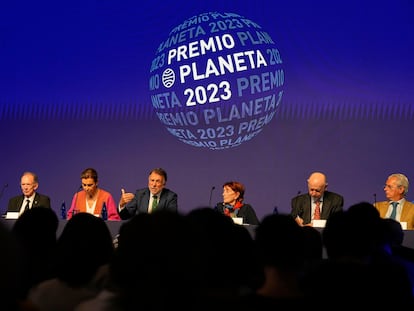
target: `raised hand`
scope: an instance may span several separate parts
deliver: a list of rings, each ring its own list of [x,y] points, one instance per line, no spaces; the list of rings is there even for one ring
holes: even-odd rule
[[[120,207],[123,207],[134,198],[134,194],[129,192],[125,192],[125,190],[123,187],[121,190],[121,197],[119,203]]]

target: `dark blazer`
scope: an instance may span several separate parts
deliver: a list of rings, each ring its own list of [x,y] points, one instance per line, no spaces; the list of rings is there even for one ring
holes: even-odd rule
[[[259,220],[252,206],[248,204],[243,204],[240,208],[237,214],[237,217],[239,217],[243,218],[243,224],[257,225],[259,224]],[[216,210],[222,214],[224,214],[224,210],[225,206],[223,203],[224,202],[220,202],[216,204],[215,209]]]
[[[303,225],[311,223],[311,196],[307,193],[305,193],[294,197],[291,201],[291,214],[294,219],[298,216],[303,219]],[[344,201],[342,196],[336,193],[328,191],[325,191],[323,197],[322,210],[321,215],[321,219],[328,220],[329,216],[336,212],[343,211]]]
[[[25,198],[23,194],[18,196],[13,197],[9,200],[7,212],[19,212],[22,204]],[[32,208],[37,207],[42,207],[51,208],[50,199],[49,197],[36,192],[32,206]]]
[[[144,188],[136,191],[133,199],[128,203],[124,207],[119,213],[122,220],[128,219],[137,214],[142,213],[148,213],[148,206],[150,198],[150,192],[148,188]],[[157,210],[162,210],[164,209],[176,212],[178,209],[178,195],[170,189],[164,188],[161,193],[157,207]]]

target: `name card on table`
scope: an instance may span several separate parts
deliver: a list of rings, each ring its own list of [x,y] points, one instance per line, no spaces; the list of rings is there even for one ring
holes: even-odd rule
[[[9,219],[18,219],[19,215],[19,212],[7,212],[6,217],[4,218]]]
[[[235,223],[241,225],[243,224],[243,218],[241,217],[232,217],[232,218],[234,222]]]
[[[319,219],[321,220],[313,220],[312,223],[313,227],[320,228],[324,228],[326,224],[326,220]]]

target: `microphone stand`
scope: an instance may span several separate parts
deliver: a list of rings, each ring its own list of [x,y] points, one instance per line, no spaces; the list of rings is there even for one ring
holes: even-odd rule
[[[208,206],[211,207],[212,194],[215,188],[215,186],[213,186],[210,191],[209,203]]]

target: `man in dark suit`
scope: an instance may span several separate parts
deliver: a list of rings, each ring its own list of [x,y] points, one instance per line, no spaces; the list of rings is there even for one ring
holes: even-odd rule
[[[138,189],[134,194],[125,192],[125,190],[121,188],[121,196],[119,204],[119,215],[123,220],[128,219],[137,214],[142,213],[150,213],[161,210],[170,210],[176,212],[178,208],[177,203],[178,197],[176,193],[169,189],[165,188],[167,180],[167,174],[165,170],[161,168],[155,168],[149,173],[148,182],[148,187],[142,189]]]
[[[291,214],[300,226],[308,225],[312,226],[312,221],[315,219],[327,220],[332,214],[343,210],[344,202],[343,196],[326,190],[328,185],[325,174],[318,172],[313,172],[307,180],[308,186],[308,193],[295,196],[291,202]],[[315,213],[318,208],[319,210]]]
[[[20,195],[13,197],[9,200],[7,212],[17,212],[19,216],[26,210],[31,208],[42,207],[51,208],[50,197],[37,192],[38,186],[38,177],[35,173],[31,172],[24,172],[21,178],[21,182],[20,184],[22,192],[22,195]]]

